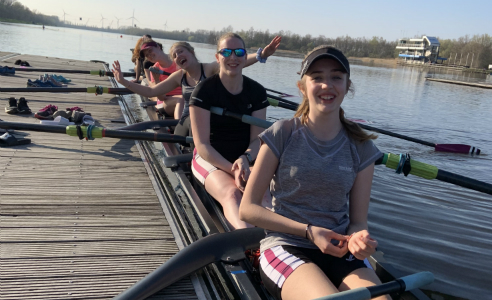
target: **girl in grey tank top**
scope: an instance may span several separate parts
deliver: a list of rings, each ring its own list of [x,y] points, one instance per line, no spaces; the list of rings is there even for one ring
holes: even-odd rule
[[[261,147],[241,203],[240,216],[242,220],[266,229],[267,236],[261,241],[260,272],[266,287],[276,298],[289,299],[313,299],[343,290],[381,283],[373,271],[360,264],[353,265],[350,261],[362,261],[375,252],[377,242],[368,233],[367,216],[375,162],[382,154],[372,142],[375,136],[366,133],[357,125],[346,120],[341,105],[351,86],[349,62],[340,50],[330,46],[320,46],[312,51],[302,62],[298,86],[303,95],[303,100],[293,119],[279,121],[259,135]],[[272,211],[261,207],[262,196],[269,186],[272,194]],[[316,263],[323,254],[336,260],[337,270],[333,270],[328,266]],[[310,267],[298,268],[308,262]],[[291,275],[296,280],[287,280]],[[298,255],[298,250],[305,254]]]

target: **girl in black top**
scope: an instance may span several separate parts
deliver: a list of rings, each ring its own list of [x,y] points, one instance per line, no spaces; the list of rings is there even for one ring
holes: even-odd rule
[[[259,148],[258,134],[262,132],[262,128],[245,124],[238,120],[223,116],[212,115],[209,110],[212,105],[237,113],[250,115],[265,120],[268,103],[265,89],[258,83],[242,75],[242,70],[247,64],[245,45],[241,37],[232,33],[224,34],[219,40],[216,58],[219,65],[219,73],[200,83],[195,89],[190,100],[190,116],[195,146],[195,152],[192,168],[195,177],[204,184],[206,190],[222,205],[225,216],[232,228],[244,228],[250,225],[239,219],[239,206],[244,188],[250,172],[250,164],[256,158]]]

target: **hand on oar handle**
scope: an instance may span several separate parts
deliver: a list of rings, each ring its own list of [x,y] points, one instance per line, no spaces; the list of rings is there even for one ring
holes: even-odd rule
[[[361,230],[361,231],[353,233],[350,237],[348,241],[348,249],[357,259],[362,260],[367,258],[375,252],[378,242],[370,237],[368,230]]]

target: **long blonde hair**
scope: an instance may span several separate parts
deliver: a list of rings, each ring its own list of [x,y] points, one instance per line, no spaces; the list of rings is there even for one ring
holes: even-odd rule
[[[369,134],[362,129],[359,125],[345,118],[345,114],[344,110],[340,106],[339,114],[339,118],[342,125],[347,132],[350,138],[357,141],[362,142],[372,139],[376,139],[377,135],[373,134]],[[298,87],[302,93],[302,97],[303,99],[296,112],[293,117],[300,117],[302,123],[307,124],[309,112],[310,110],[308,97],[306,95],[306,76],[303,76],[297,83]],[[351,80],[347,77],[347,82],[346,91],[353,94],[355,91]],[[314,49],[305,56],[307,57],[313,52],[321,48],[327,46],[319,46]]]
[[[142,37],[138,39],[136,44],[134,50],[133,49],[132,59],[131,59],[133,63],[137,63],[135,62],[139,59],[140,49],[143,43],[143,41],[145,37]]]

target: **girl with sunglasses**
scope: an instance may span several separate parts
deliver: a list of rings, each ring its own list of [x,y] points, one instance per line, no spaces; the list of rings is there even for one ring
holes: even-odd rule
[[[222,206],[224,214],[232,229],[244,228],[250,226],[245,222],[239,219],[239,206],[244,188],[250,172],[250,168],[259,150],[259,141],[257,137],[262,129],[229,117],[211,114],[210,107],[219,107],[235,113],[250,115],[265,120],[268,103],[265,89],[258,83],[247,77],[242,75],[242,70],[248,63],[244,42],[238,34],[228,33],[219,38],[216,56],[219,73],[208,78],[196,87],[190,99],[190,117],[195,147],[192,164],[192,170],[195,178],[203,184],[208,193],[216,199]],[[273,50],[278,47],[277,43]]]
[[[218,73],[220,64],[216,61],[209,63],[200,63],[197,58],[193,47],[188,42],[175,42],[170,49],[169,55],[181,69],[170,75],[167,79],[152,87],[148,87],[133,83],[126,80],[121,75],[121,70],[119,62],[115,61],[113,65],[113,70],[115,78],[119,83],[136,93],[146,97],[153,97],[167,93],[178,87],[182,87],[182,94],[184,102],[184,106],[180,120],[175,129],[175,134],[185,136],[190,135],[191,126],[189,116],[189,100],[192,92],[197,85],[206,78]],[[246,55],[246,60],[245,67],[249,66],[259,61],[264,63],[267,58],[273,54],[278,47],[281,41],[281,37],[276,36],[264,49],[260,48],[257,53]]]
[[[304,98],[293,119],[279,121],[260,134],[261,145],[256,163],[246,187],[240,207],[240,218],[245,221],[267,230],[267,236],[261,241],[260,274],[267,290],[277,299],[314,299],[338,292],[364,286],[381,284],[378,278],[366,260],[376,249],[377,243],[368,232],[367,216],[375,162],[382,154],[373,144],[374,135],[368,135],[356,124],[346,120],[341,105],[346,94],[352,90],[349,62],[342,52],[332,46],[320,46],[309,53],[302,63],[298,87]],[[263,194],[269,187],[272,194],[272,210],[262,207]],[[390,299],[387,295],[376,299]]]

